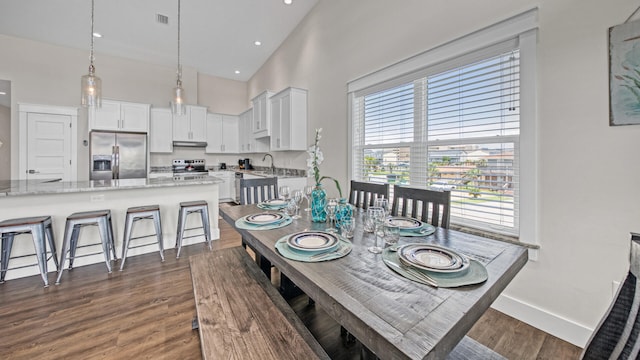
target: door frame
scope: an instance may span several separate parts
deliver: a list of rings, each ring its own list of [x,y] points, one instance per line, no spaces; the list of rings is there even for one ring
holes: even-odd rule
[[[27,150],[28,120],[27,113],[35,113],[71,116],[70,140],[71,138],[71,177],[70,181],[77,181],[78,157],[77,151],[78,139],[78,108],[73,107],[18,103],[19,123],[19,147],[18,170],[18,179],[23,180],[27,180]]]

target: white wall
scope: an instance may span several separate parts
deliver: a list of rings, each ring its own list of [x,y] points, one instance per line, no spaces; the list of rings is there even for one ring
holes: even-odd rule
[[[637,158],[640,148],[640,126],[608,127],[608,57],[607,28],[623,22],[638,6],[631,0],[608,2],[592,0],[494,0],[457,2],[368,0],[325,0],[320,2],[248,84],[249,97],[254,96],[265,89],[278,90],[288,85],[309,89],[309,128],[323,127],[325,163],[320,166],[322,174],[337,176],[345,185],[347,174],[347,106],[346,85],[349,81],[534,7],[539,7],[538,90],[540,185],[539,199],[540,221],[538,228],[540,248],[538,262],[530,261],[508,288],[496,306],[523,320],[579,345],[583,345],[591,329],[596,326],[612,298],[612,282],[622,279],[628,267],[629,231],[640,231],[640,187],[636,186],[640,173],[640,163]],[[302,167],[307,156],[297,154],[286,159]],[[311,129],[307,140],[313,139]]]

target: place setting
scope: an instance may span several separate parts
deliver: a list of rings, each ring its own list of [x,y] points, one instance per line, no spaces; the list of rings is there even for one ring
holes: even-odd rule
[[[397,273],[408,279],[435,287],[449,288],[482,283],[488,279],[488,274],[486,269],[481,263],[451,249],[436,245],[420,243],[412,243],[398,246],[394,245],[386,248],[383,252],[383,260],[386,265]]]
[[[400,230],[400,236],[409,237],[415,237],[431,235],[436,231],[435,227],[427,223],[422,222],[416,219],[408,217],[396,216],[393,216],[386,218],[385,223],[392,226],[397,226]]]
[[[264,210],[280,210],[286,207],[288,203],[285,199],[269,199],[271,200],[266,200],[257,204],[257,207]]]
[[[292,223],[292,217],[286,214],[278,212],[263,212],[245,216],[235,221],[235,226],[238,228],[250,230],[267,230],[274,229],[286,226]]]
[[[319,262],[341,258],[349,254],[352,249],[352,244],[341,236],[335,233],[323,231],[304,231],[285,236],[281,238],[276,242],[275,246],[279,253],[284,257],[293,260],[305,262]]]

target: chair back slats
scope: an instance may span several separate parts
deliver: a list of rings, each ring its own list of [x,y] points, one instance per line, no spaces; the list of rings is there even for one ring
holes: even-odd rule
[[[631,242],[629,271],[622,285],[618,290],[614,300],[588,342],[582,354],[581,359],[636,359],[640,353],[640,339],[638,335],[640,331],[640,283],[638,279],[638,271],[640,267],[640,234],[632,234]]]
[[[402,186],[394,185],[391,215],[396,216],[412,217],[435,226],[449,228],[450,212],[450,204],[451,198],[450,191],[442,191],[412,188]]]
[[[384,197],[385,198],[389,198],[389,184],[384,184],[361,182],[351,180],[350,185],[349,197],[348,202],[358,208],[361,208],[365,210],[369,207],[374,205],[375,199]]]
[[[242,205],[253,204],[278,197],[278,190],[277,177],[265,177],[267,178],[245,179],[240,179],[240,204]]]

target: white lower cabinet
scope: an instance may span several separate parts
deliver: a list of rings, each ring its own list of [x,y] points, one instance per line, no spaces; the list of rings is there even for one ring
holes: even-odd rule
[[[219,192],[219,202],[229,202],[234,200],[235,194],[235,173],[232,171],[209,171],[209,175],[217,177],[223,180],[224,182],[218,184]]]

